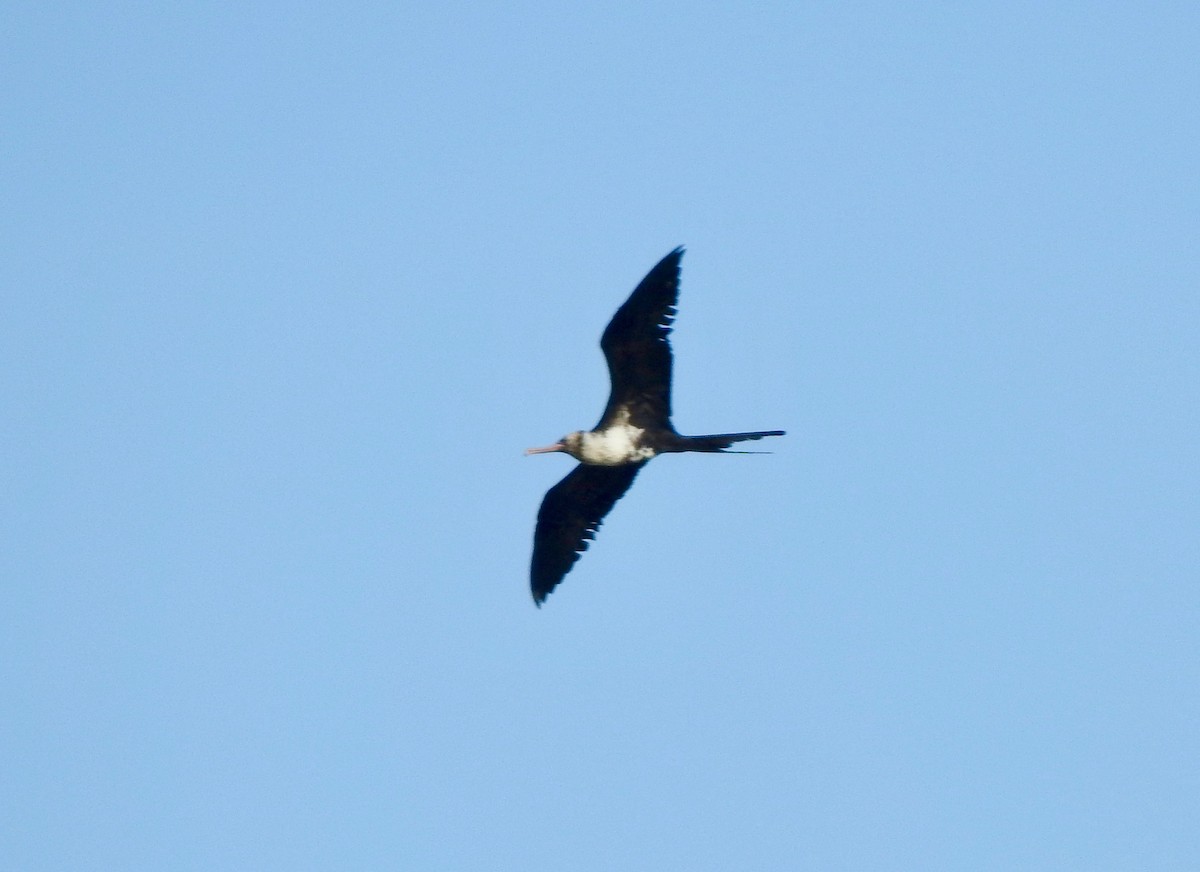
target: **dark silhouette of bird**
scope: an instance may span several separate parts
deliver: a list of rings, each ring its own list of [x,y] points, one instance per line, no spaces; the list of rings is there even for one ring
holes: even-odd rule
[[[539,608],[587,548],[604,519],[650,459],[663,453],[695,452],[722,453],[738,442],[785,434],[780,430],[689,436],[678,434],[671,423],[672,354],[668,339],[677,310],[680,269],[684,248],[678,247],[655,265],[613,316],[599,342],[608,364],[612,390],[600,421],[592,430],[571,432],[552,445],[527,450],[526,454],[564,452],[580,461],[573,471],[546,493],[538,513],[531,565],[531,592]]]

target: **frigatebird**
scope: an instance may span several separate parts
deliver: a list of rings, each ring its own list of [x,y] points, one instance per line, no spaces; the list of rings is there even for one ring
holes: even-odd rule
[[[606,408],[595,429],[572,432],[550,446],[527,449],[526,454],[564,452],[580,461],[573,471],[546,493],[538,513],[531,564],[531,592],[539,608],[586,549],[607,514],[625,493],[642,467],[657,454],[687,452],[724,453],[734,443],[785,434],[780,430],[688,436],[678,434],[671,423],[672,353],[668,339],[677,310],[680,268],[684,247],[678,247],[655,265],[616,312],[602,335],[600,344],[609,368],[611,391]]]

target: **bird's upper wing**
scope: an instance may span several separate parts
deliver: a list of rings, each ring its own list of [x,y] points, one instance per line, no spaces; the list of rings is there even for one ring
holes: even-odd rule
[[[680,264],[684,249],[680,247],[668,254],[647,274],[628,299],[616,312],[602,335],[601,346],[607,361],[612,387],[608,403],[597,429],[603,429],[623,407],[635,426],[669,427],[672,356],[668,338],[676,312],[679,286]]]
[[[594,537],[604,518],[630,486],[644,462],[618,466],[580,465],[546,493],[538,514],[531,565],[531,591],[538,606],[561,581]]]

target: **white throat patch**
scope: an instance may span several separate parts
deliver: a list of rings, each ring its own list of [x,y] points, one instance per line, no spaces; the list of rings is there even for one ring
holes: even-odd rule
[[[638,442],[644,430],[628,423],[627,415],[603,431],[591,431],[582,433],[581,452],[581,460],[588,464],[615,466],[650,459],[656,455],[651,447],[639,447]]]

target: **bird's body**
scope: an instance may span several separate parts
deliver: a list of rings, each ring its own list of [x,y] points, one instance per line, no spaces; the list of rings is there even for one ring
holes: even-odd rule
[[[623,495],[646,462],[659,454],[692,451],[721,453],[737,442],[784,434],[782,430],[682,437],[671,424],[670,394],[672,359],[668,338],[675,315],[682,248],[677,248],[656,265],[617,311],[602,335],[601,346],[608,364],[612,386],[609,401],[599,423],[591,431],[575,431],[549,447],[528,450],[526,454],[560,452],[573,456],[581,463],[547,493],[538,514],[531,568],[531,590],[539,606],[571,568],[617,500]]]
[[[582,431],[564,438],[568,453],[575,457],[583,463],[606,466],[616,466],[648,460],[659,452],[645,438],[646,430],[629,423],[627,415],[618,415],[616,420],[601,429]]]

